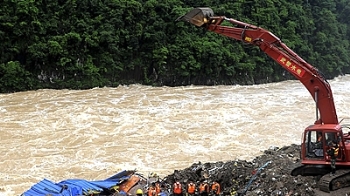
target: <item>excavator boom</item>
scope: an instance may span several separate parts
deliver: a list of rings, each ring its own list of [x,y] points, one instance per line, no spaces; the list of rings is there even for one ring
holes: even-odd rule
[[[257,46],[301,82],[305,86],[312,96],[316,103],[317,110],[316,115],[316,120],[315,124],[338,124],[338,120],[333,100],[333,97],[330,85],[320,72],[314,67],[309,64],[287,46],[276,36],[270,32],[262,28],[256,26],[223,16],[214,16],[214,12],[209,8],[195,8],[186,14],[178,18],[177,21],[183,21],[188,22],[194,25],[236,40],[242,41],[242,42]],[[225,26],[221,25],[223,21],[228,21],[234,26]],[[319,111],[320,116],[317,115]]]

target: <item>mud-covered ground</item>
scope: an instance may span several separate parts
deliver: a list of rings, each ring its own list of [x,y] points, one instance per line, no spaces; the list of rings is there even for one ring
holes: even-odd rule
[[[168,184],[173,184],[175,180],[179,180],[185,185],[189,179],[190,179],[198,183],[202,180],[206,179],[209,183],[213,181],[218,181],[221,185],[223,195],[231,195],[262,196],[346,196],[350,196],[350,189],[348,188],[326,193],[318,190],[317,185],[319,177],[309,176],[305,177],[301,176],[291,176],[290,173],[291,169],[300,161],[300,145],[292,145],[280,148],[274,147],[265,151],[263,155],[256,157],[253,161],[249,162],[242,160],[238,160],[225,162],[209,163],[198,163],[194,164],[190,167],[183,170],[175,170],[174,173],[168,176],[164,179]]]

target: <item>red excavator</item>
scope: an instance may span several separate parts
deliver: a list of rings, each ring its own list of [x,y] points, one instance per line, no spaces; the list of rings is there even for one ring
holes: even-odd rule
[[[204,7],[193,9],[186,14],[178,18],[177,21],[183,21],[188,22],[196,26],[251,45],[257,46],[265,53],[301,82],[311,94],[316,104],[316,121],[304,130],[301,145],[301,163],[291,171],[291,175],[295,176],[299,175],[306,176],[321,176],[319,183],[320,190],[327,192],[350,186],[350,133],[343,134],[343,127],[338,120],[332,92],[330,85],[321,73],[314,67],[308,63],[295,53],[276,36],[267,30],[254,25],[223,16],[214,16],[214,12],[211,8]],[[331,147],[331,143],[337,143],[339,148],[335,163],[337,172],[333,175],[329,175],[331,171],[331,157],[329,151]],[[230,22],[229,26],[221,25],[225,21]]]

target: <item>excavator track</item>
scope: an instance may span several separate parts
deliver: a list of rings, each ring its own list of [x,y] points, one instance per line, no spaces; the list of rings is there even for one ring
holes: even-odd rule
[[[291,175],[294,176],[300,175],[305,176],[315,176],[320,175],[322,176],[318,182],[318,187],[321,191],[329,193],[336,190],[344,188],[350,186],[350,170],[348,169],[338,169],[334,175],[331,175],[330,171],[331,173],[330,167],[328,167],[324,165],[309,165],[295,164],[293,170],[292,168]]]
[[[346,169],[342,170],[336,170],[336,172],[334,175],[328,174],[324,175],[319,181],[319,185],[318,186],[321,191],[328,192],[334,191],[342,188],[350,186],[350,170]]]
[[[330,168],[324,165],[308,165],[296,164],[291,166],[289,170],[291,171],[291,175],[294,176],[302,175],[303,176],[312,176],[325,175],[329,173],[330,172]]]

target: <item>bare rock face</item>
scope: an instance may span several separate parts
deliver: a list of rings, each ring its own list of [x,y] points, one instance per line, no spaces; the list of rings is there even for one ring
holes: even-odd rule
[[[300,160],[300,145],[293,145],[280,148],[274,146],[265,151],[263,155],[256,157],[253,161],[249,162],[242,160],[238,160],[225,162],[207,163],[196,163],[188,168],[181,170],[175,170],[174,173],[168,176],[164,179],[167,184],[173,184],[177,179],[185,186],[190,179],[198,184],[200,181],[207,180],[209,184],[214,181],[219,182],[223,195],[231,195],[262,196],[303,196],[326,195],[347,195],[345,191],[335,194],[324,194],[317,191],[317,182],[320,177],[306,176],[291,176],[290,173],[292,169]]]

